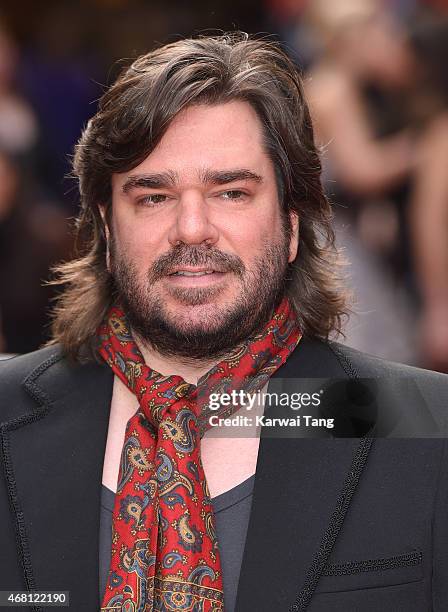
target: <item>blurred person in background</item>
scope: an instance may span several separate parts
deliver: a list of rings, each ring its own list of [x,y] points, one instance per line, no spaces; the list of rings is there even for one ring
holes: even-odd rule
[[[307,19],[319,33],[321,48],[318,60],[312,68],[306,86],[311,99],[320,140],[328,146],[328,173],[335,176],[342,189],[352,195],[361,197],[382,195],[399,183],[413,167],[413,139],[405,129],[408,125],[406,98],[413,83],[413,68],[412,57],[407,48],[405,34],[395,21],[373,0],[343,0],[333,3],[317,0],[308,4]]]
[[[425,366],[448,373],[448,70],[448,16],[432,12],[423,12],[416,15],[411,43],[419,67],[421,86],[418,102],[420,113],[425,119],[419,146],[420,152],[415,172],[414,185],[409,214],[413,243],[416,278],[421,300],[420,331],[421,348]]]
[[[47,202],[30,176],[5,152],[0,152],[0,316],[2,345],[1,350],[11,353],[21,353],[36,349],[48,338],[48,311],[50,299],[55,294],[54,289],[44,284],[49,276],[50,267],[61,259],[69,257],[71,247],[66,218],[57,205]]]
[[[338,219],[338,238],[346,249],[352,265],[352,283],[356,294],[358,317],[352,319],[347,331],[347,341],[358,348],[386,357],[414,363],[418,360],[413,323],[414,317],[412,299],[401,287],[412,285],[409,272],[409,242],[406,220],[406,209],[411,173],[415,165],[415,140],[409,107],[409,99],[416,85],[414,77],[414,59],[407,43],[406,32],[381,3],[370,0],[341,0],[333,3],[316,0],[307,4],[306,19],[319,42],[320,48],[306,84],[319,141],[324,150],[324,179]]]
[[[36,119],[31,107],[16,88],[16,75],[18,60],[18,51],[11,37],[0,19],[0,148],[11,155],[24,157],[29,154],[36,143],[38,135],[38,128]]]

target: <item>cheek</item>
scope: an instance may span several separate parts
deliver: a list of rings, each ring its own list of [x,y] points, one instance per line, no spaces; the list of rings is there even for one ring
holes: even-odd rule
[[[261,209],[255,214],[253,210],[242,213],[229,215],[224,216],[216,221],[223,241],[223,247],[225,242],[239,251],[238,254],[244,259],[245,253],[255,253],[259,251],[263,251],[268,244],[275,242],[281,232],[282,223],[280,213],[276,210],[265,210]]]
[[[268,248],[276,246],[282,241],[282,227],[281,220],[273,217],[268,224],[264,224],[257,226],[254,230],[252,237],[248,240],[247,245],[248,253],[250,257],[260,263],[260,259],[263,260],[266,255]]]
[[[118,216],[114,218],[113,228],[115,240],[120,251],[128,260],[136,263],[141,262],[146,263],[152,260],[157,252],[158,246],[160,242],[159,236],[156,235],[154,227],[149,227],[149,225],[141,221],[137,222]]]

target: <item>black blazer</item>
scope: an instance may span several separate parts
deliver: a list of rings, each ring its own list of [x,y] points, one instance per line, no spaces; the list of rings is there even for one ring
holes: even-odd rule
[[[336,438],[326,435],[315,438],[278,438],[261,435],[253,501],[239,583],[236,609],[240,612],[306,611],[313,612],[440,612],[448,610],[448,459],[445,439],[375,439],[373,432],[363,438]],[[99,610],[98,539],[101,480],[113,381],[111,369],[97,364],[69,365],[56,346],[9,360],[0,365],[0,425],[2,451],[0,463],[0,590],[69,590],[72,610],[86,612]],[[304,338],[275,378],[303,378],[410,377],[425,394],[436,429],[446,431],[448,384],[446,376],[386,362],[337,345]],[[45,606],[25,609],[48,610]]]

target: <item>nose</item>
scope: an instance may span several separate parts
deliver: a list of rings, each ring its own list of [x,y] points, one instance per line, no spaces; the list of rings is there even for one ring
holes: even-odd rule
[[[180,243],[195,245],[206,244],[210,246],[214,245],[218,239],[218,230],[209,218],[209,212],[206,200],[200,192],[191,191],[182,195],[177,207],[175,220],[168,236],[169,241],[174,247]]]

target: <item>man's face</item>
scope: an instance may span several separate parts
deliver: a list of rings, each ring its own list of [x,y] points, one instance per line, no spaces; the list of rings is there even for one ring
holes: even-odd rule
[[[236,101],[214,106],[199,105],[187,108],[174,119],[157,147],[142,163],[128,172],[112,175],[111,270],[132,326],[141,339],[162,352],[199,359],[209,358],[229,350],[264,323],[283,293],[287,263],[295,258],[297,251],[297,218],[292,216],[292,233],[290,238],[279,202],[274,167],[263,147],[261,122],[252,107],[245,102]]]

